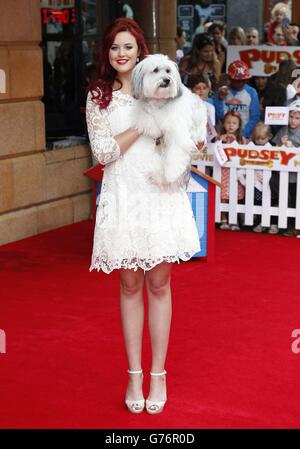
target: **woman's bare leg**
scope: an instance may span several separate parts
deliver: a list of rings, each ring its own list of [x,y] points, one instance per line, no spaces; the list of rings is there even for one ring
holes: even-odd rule
[[[142,269],[138,269],[137,271],[122,269],[120,271],[120,308],[123,334],[128,361],[128,368],[132,371],[136,371],[141,369],[142,341],[144,318],[144,302],[143,297],[144,273]],[[142,390],[142,375],[136,374],[129,374],[128,383],[126,394],[126,398],[132,400],[138,400],[143,397]]]
[[[149,318],[149,329],[151,342],[152,356],[152,363],[151,372],[158,373],[164,371],[168,346],[172,311],[170,282],[171,268],[171,263],[163,262],[152,269],[145,274],[145,280],[148,296]],[[166,400],[166,381],[165,376],[151,376],[150,392],[148,398],[150,400]]]

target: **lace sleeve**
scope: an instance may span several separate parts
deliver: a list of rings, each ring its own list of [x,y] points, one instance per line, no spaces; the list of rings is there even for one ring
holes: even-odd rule
[[[91,98],[91,94],[89,93],[87,98],[86,111],[86,119],[91,149],[94,157],[100,164],[106,164],[117,160],[120,156],[120,148],[116,140],[113,138],[111,129],[106,110],[100,110],[97,104],[94,103]]]

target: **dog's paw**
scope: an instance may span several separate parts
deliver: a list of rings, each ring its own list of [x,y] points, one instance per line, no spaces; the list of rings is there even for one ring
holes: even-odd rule
[[[186,166],[174,166],[174,164],[172,165],[166,166],[164,172],[164,177],[167,183],[173,183],[179,180],[180,177],[184,174],[186,170]]]
[[[154,139],[161,137],[162,133],[161,129],[159,127],[155,121],[152,116],[146,113],[143,113],[138,116],[135,116],[133,124],[133,128],[137,129],[138,132]]]
[[[148,181],[152,184],[162,187],[166,182],[165,180],[162,172],[158,172],[152,171],[147,174]]]

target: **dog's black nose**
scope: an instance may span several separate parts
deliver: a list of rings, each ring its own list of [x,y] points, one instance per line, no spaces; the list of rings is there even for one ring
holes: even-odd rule
[[[170,79],[166,78],[162,80],[164,81],[163,82],[167,85],[169,85],[170,81]]]

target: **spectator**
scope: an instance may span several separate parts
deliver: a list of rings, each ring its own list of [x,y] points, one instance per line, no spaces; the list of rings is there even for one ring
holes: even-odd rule
[[[214,48],[214,40],[207,34],[200,34],[195,37],[191,50],[188,54],[181,59],[179,66],[180,74],[184,84],[187,84],[189,76],[198,73],[207,73],[212,84],[212,88],[215,89],[216,83],[219,79],[221,71],[221,67]]]
[[[241,134],[242,128],[242,122],[240,114],[236,112],[230,111],[225,114],[221,133],[219,137],[222,142],[227,144],[235,142],[246,145],[247,141]],[[222,202],[229,203],[230,187],[230,169],[222,166],[221,177],[221,198]],[[239,169],[237,173],[238,180],[237,181],[237,189],[238,201],[244,200],[245,196],[245,183],[244,170]],[[221,224],[220,229],[225,230],[240,230],[239,224],[229,224],[228,212],[221,212]]]
[[[286,89],[285,85],[278,81],[275,77],[273,80],[271,75],[268,79],[267,85],[265,89],[264,94],[262,101],[262,106],[264,110],[267,106],[274,107],[285,105],[287,96]],[[280,125],[271,125],[272,134],[275,135],[281,127]],[[280,81],[280,76],[279,79]]]
[[[239,27],[235,27],[231,29],[229,33],[228,40],[229,45],[245,45],[246,43],[246,36],[244,31],[243,28]]]
[[[259,102],[260,106],[260,120],[264,120],[265,109],[264,104],[264,97],[266,90],[268,82],[268,77],[266,76],[254,76],[250,81],[248,84],[255,89],[258,95]]]
[[[262,122],[258,122],[252,133],[252,138],[255,145],[262,146],[266,147],[271,146],[270,141],[273,137],[270,126],[267,125]],[[263,180],[263,170],[255,170],[254,177],[255,181],[254,182],[254,205],[262,205]],[[262,227],[261,220],[261,215],[258,224],[256,218],[256,224],[253,229],[253,231],[259,233],[264,231],[267,229],[264,227]],[[271,231],[272,224],[270,228]]]
[[[286,97],[283,103],[274,105],[273,106],[281,106],[285,104],[287,100],[289,100],[296,95],[296,90],[292,85],[295,80],[294,72],[297,67],[297,65],[293,59],[287,59],[289,60],[282,61],[279,65],[278,71],[269,77],[269,81],[272,82],[279,83],[285,86],[286,90]],[[277,96],[276,92],[273,93]],[[266,106],[270,106],[272,105],[268,105]]]
[[[299,46],[300,36],[299,34],[300,30],[300,26],[296,23],[291,23],[288,27],[284,28],[285,38],[288,45],[295,46]]]
[[[176,45],[177,45],[176,56],[176,62],[178,65],[180,61],[184,56],[183,48],[185,47],[186,39],[186,35],[185,31],[183,31],[181,27],[178,26],[177,29]]]
[[[282,145],[286,147],[300,147],[300,100],[297,100],[289,106],[289,121],[288,126],[282,127],[274,137],[273,142],[278,146]],[[297,174],[296,172],[291,172],[289,175],[289,177],[288,207],[292,208],[296,207]],[[295,218],[289,216],[288,221],[288,228],[284,234],[285,236],[294,237],[300,234],[295,228]],[[275,181],[273,178],[273,187],[275,187]],[[279,188],[279,178],[278,180],[278,190]]]
[[[287,5],[281,2],[276,4],[272,10],[271,15],[272,19],[268,29],[267,40],[267,42],[272,44],[275,45],[279,45],[274,39],[274,31],[279,25],[281,28],[289,26],[289,21],[288,17],[289,13]],[[283,31],[282,32],[284,35]]]
[[[294,79],[293,83],[288,85],[287,88],[287,97],[286,106],[288,106],[292,103],[298,99],[300,100],[300,68],[298,68],[298,77]],[[290,96],[289,94],[290,92]]]
[[[259,32],[256,28],[252,27],[251,27],[246,30],[246,45],[259,45],[260,43],[260,39]]]
[[[216,23],[214,23],[208,28],[208,33],[213,37],[215,48],[216,53],[221,66],[221,72],[224,73],[226,72],[226,54],[227,42],[224,37],[224,26],[220,24]]]
[[[209,96],[211,89],[211,83],[207,74],[205,73],[199,74],[191,75],[188,80],[187,87],[192,90],[192,92],[199,96],[205,103],[207,110],[208,117],[214,127],[215,125],[215,108],[213,104],[213,99],[209,98]]]
[[[229,85],[221,87],[218,94],[219,95],[215,98],[214,103],[216,110],[216,115],[217,121],[222,120],[225,114],[229,111],[239,112],[241,116],[243,126],[242,135],[248,139],[260,118],[260,110],[258,96],[254,88],[251,87],[245,82],[251,78],[250,71],[245,63],[241,61],[234,61],[229,65],[228,70]]]
[[[286,46],[287,44],[283,27],[280,25],[279,25],[275,27],[272,34],[272,41],[271,45],[282,46]]]

